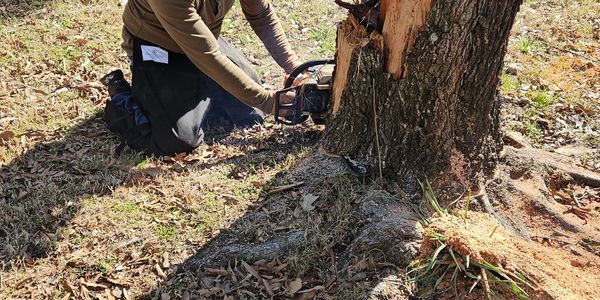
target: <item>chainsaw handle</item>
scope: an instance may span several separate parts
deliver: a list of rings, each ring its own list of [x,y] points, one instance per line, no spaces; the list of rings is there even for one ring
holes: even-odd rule
[[[313,59],[315,60],[310,60],[302,64],[294,69],[289,75],[286,80],[284,85],[284,89],[287,88],[292,87],[293,84],[296,79],[301,73],[310,68],[315,66],[322,65],[332,64],[336,61],[333,59]]]
[[[289,87],[275,92],[275,118],[276,122],[281,123],[287,125],[296,125],[305,122],[309,116],[303,115],[302,108],[298,103],[299,91],[300,87]],[[283,95],[291,91],[296,91],[296,97],[292,103],[283,103],[281,99]],[[283,109],[291,109],[293,115],[289,118],[282,118],[280,115],[280,111]]]

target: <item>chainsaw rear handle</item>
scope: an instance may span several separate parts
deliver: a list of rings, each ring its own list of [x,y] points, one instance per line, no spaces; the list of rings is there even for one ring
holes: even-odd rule
[[[275,94],[275,119],[277,123],[288,125],[296,125],[304,122],[308,119],[308,115],[303,114],[302,107],[301,105],[298,105],[299,100],[297,99],[299,95],[299,91],[300,87],[290,87],[277,91]],[[283,95],[291,91],[296,91],[296,97],[292,103],[283,103],[281,99]],[[288,112],[285,117],[281,117],[280,112],[283,109],[287,109]]]

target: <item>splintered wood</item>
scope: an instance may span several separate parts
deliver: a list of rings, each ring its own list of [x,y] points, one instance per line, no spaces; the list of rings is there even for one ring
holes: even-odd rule
[[[351,74],[349,69],[355,50],[370,45],[386,55],[386,72],[391,74],[394,79],[406,78],[407,73],[406,56],[415,43],[418,34],[426,24],[428,15],[432,5],[432,0],[381,0],[379,24],[383,24],[381,35],[377,32],[368,32],[353,15],[349,15],[347,20],[340,23],[338,27],[337,40],[336,67],[332,88],[332,113],[335,114],[339,112],[343,92],[348,82],[348,78]]]
[[[381,0],[381,16],[380,22],[383,22],[383,28],[382,32],[384,40],[386,52],[386,71],[391,74],[394,79],[405,78],[407,74],[406,59],[409,50],[413,47],[418,34],[427,21],[427,17],[432,5],[432,0]]]
[[[371,44],[378,50],[383,51],[383,39],[381,35],[374,32],[370,33],[366,31],[364,27],[360,25],[354,16],[349,15],[347,20],[342,22],[338,25],[337,40],[336,64],[332,89],[332,99],[333,105],[332,110],[333,114],[337,113],[340,108],[342,94],[348,81],[349,71],[351,61],[355,49]]]

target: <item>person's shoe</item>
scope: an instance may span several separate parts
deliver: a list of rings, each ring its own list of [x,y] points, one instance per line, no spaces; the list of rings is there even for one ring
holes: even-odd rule
[[[124,78],[123,72],[120,70],[114,70],[100,79],[100,82],[108,88],[109,95],[111,98],[116,95],[120,93],[127,92],[131,92],[131,86]]]

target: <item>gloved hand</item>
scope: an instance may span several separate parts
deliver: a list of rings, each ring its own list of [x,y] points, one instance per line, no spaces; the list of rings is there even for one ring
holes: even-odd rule
[[[294,103],[295,95],[296,97],[296,92],[292,90],[287,92],[281,96],[281,102],[284,104],[289,104]],[[292,117],[293,117],[293,112],[292,110],[283,108],[279,110],[279,117],[288,120]],[[274,103],[272,114],[276,114],[275,105],[275,100]]]

